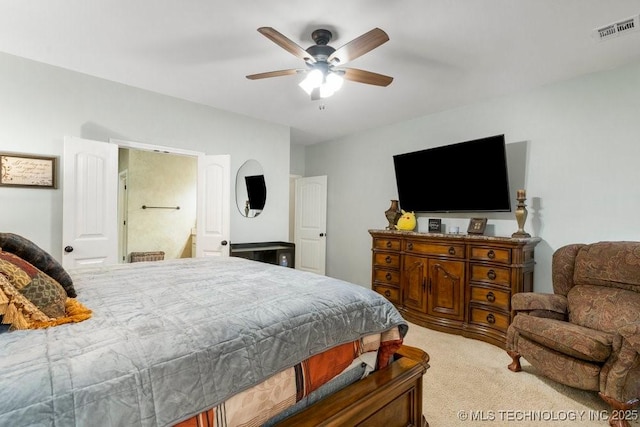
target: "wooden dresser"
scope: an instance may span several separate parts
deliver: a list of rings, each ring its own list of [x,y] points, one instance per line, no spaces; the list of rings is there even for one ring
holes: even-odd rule
[[[506,331],[512,319],[510,302],[512,295],[518,292],[529,292],[533,290],[534,258],[534,248],[541,239],[441,234],[383,230],[368,230],[373,239],[372,250],[372,288],[390,300],[408,321],[436,330],[459,334],[491,343],[500,347],[505,348]]]

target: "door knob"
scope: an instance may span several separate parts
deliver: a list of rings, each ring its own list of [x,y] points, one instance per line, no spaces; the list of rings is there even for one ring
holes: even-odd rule
[[[224,246],[225,246],[229,243],[225,240],[223,240],[222,242],[221,240],[221,245]]]
[[[66,246],[64,249],[64,250],[66,253],[70,253],[73,252],[74,248],[71,246]]]
[[[322,237],[326,236],[326,233],[320,233],[319,236]]]

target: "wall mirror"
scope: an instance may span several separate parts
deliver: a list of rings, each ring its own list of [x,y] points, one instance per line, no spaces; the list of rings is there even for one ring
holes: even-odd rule
[[[237,207],[241,215],[249,218],[256,217],[263,211],[267,196],[266,185],[262,166],[257,160],[251,159],[245,162],[238,170],[236,178],[236,201]]]

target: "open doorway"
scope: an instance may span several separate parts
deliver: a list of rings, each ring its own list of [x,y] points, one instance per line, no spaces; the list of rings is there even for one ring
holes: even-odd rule
[[[147,144],[111,139],[109,143],[65,135],[63,163],[65,190],[63,200],[63,267],[68,268],[87,266],[105,265],[122,262],[118,255],[118,148],[134,148],[148,151],[170,153],[189,156],[195,159],[197,165],[196,194],[196,256],[229,256],[230,226],[230,155],[208,155],[198,152],[160,147]],[[168,179],[177,174],[182,174],[180,169],[161,171],[160,179]],[[131,204],[129,200],[127,213],[131,211]]]
[[[120,180],[118,200],[119,224],[119,262],[130,262],[132,253],[141,254],[151,253],[160,254],[162,259],[186,258],[195,256],[194,250],[197,210],[197,190],[198,160],[195,156],[123,147],[119,147],[118,165]]]

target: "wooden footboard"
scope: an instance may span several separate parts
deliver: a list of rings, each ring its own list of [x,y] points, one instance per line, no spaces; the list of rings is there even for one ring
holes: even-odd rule
[[[414,347],[402,346],[396,354],[395,359],[388,367],[371,374],[367,377],[327,397],[304,410],[282,421],[277,425],[281,427],[292,426],[376,426],[395,427],[418,426],[427,427],[428,425],[422,414],[422,377],[428,368],[429,357],[427,353]]]

